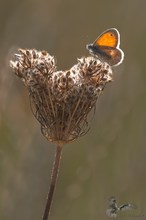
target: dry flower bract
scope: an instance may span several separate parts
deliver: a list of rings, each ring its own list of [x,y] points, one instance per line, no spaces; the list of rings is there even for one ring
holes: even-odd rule
[[[30,50],[19,49],[19,53],[15,55],[15,61],[10,61],[10,65],[14,72],[23,82],[28,89],[29,90],[31,105],[33,113],[41,125],[41,130],[43,134],[47,139],[60,145],[63,145],[85,134],[89,130],[88,121],[88,114],[93,108],[99,96],[102,92],[106,84],[112,80],[112,71],[109,65],[93,57],[82,58],[78,60],[77,64],[67,71],[57,71],[56,61],[54,57],[44,51]]]

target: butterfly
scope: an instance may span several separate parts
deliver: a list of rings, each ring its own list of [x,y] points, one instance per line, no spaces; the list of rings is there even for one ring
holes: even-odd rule
[[[135,209],[137,208],[136,205],[128,203],[127,204],[123,204],[118,207],[116,200],[114,196],[112,196],[108,199],[109,205],[109,206],[107,210],[106,211],[107,216],[110,217],[116,218],[117,217],[117,213],[121,211],[123,211]]]
[[[86,45],[86,49],[90,51],[88,52],[102,61],[107,63],[111,66],[116,66],[122,63],[122,62],[124,58],[124,52],[119,48],[120,44],[120,36],[119,31],[115,28],[111,28],[102,33],[93,43],[89,44]]]

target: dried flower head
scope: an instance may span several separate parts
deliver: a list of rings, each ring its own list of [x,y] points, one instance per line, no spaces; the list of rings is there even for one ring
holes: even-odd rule
[[[67,71],[56,71],[56,61],[53,56],[44,51],[30,50],[25,50],[19,49],[19,54],[15,54],[15,61],[10,61],[10,65],[14,72],[23,82],[27,86],[29,91],[31,104],[33,113],[41,125],[42,134],[50,141],[55,142],[60,145],[63,145],[85,134],[89,130],[88,121],[88,114],[95,106],[97,100],[104,88],[106,84],[112,80],[112,71],[110,66],[106,63],[102,62],[96,58],[90,57],[78,59],[77,64]]]

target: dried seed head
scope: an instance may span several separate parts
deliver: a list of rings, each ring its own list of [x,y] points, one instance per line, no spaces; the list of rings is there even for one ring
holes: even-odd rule
[[[62,145],[76,139],[80,136],[86,134],[89,128],[88,125],[88,119],[87,117],[89,113],[93,108],[99,96],[108,82],[112,81],[112,71],[110,66],[93,57],[82,58],[78,60],[77,64],[67,71],[56,71],[56,63],[54,57],[44,51],[30,50],[25,50],[19,49],[19,54],[16,54],[16,61],[10,61],[10,65],[14,72],[24,83],[28,88],[30,95],[31,104],[33,113],[41,125],[41,130],[43,134],[48,140],[56,143]]]

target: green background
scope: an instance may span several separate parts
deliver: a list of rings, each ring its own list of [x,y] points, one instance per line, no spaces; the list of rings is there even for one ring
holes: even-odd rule
[[[108,196],[115,195],[119,203],[128,202],[136,204],[138,208],[132,212],[123,214],[127,220],[132,215],[146,214],[146,107],[146,0],[76,0],[72,1],[66,0],[27,0],[23,1],[17,0],[0,0],[0,6],[0,220],[40,220],[44,209],[55,149],[54,145],[50,143],[41,135],[40,126],[31,113],[29,101],[28,92],[20,80],[13,74],[9,67],[9,61],[18,48],[35,48],[39,50],[46,50],[57,57],[58,69],[68,69],[77,62],[77,58],[89,55],[85,48],[87,43],[93,42],[98,35],[108,28],[114,27],[118,29],[121,35],[121,47],[125,54],[125,60],[120,66],[114,69],[114,81],[107,85],[97,104],[96,111],[91,129],[87,135],[64,147],[59,176],[51,212],[50,220],[82,220],[109,219],[105,214]]]

